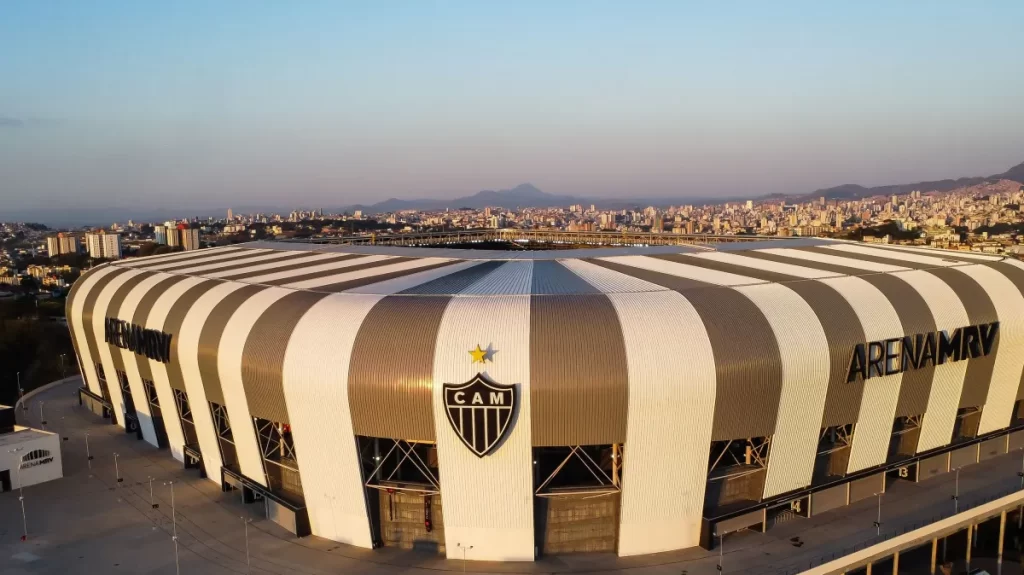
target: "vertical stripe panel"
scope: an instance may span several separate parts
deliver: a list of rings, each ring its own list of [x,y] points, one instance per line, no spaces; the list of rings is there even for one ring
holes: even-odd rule
[[[186,442],[170,381],[168,372],[171,367],[180,373],[179,356],[175,350],[178,344],[178,331],[180,324],[173,326],[168,325],[169,314],[172,308],[184,294],[203,281],[198,278],[187,277],[169,287],[154,303],[151,311],[146,319],[146,327],[171,334],[171,365],[146,358],[141,361],[148,362],[154,384],[161,406],[170,450],[173,457],[179,461],[184,461],[183,448]]]
[[[533,491],[530,385],[530,302],[529,289],[533,262],[513,262],[504,265],[469,288],[476,296],[454,297],[447,307],[439,325],[433,375],[433,414],[437,441],[447,554],[449,558],[463,558],[458,543],[473,545],[466,555],[468,559],[498,561],[530,561],[534,558]],[[479,372],[496,384],[515,385],[518,407],[505,440],[490,454],[479,458],[463,444],[447,419],[443,389],[444,384],[462,384],[473,378]],[[484,294],[488,285],[519,285],[526,289],[519,294]],[[484,364],[473,363],[469,352],[477,346],[493,350],[492,359]]]
[[[934,369],[930,388],[927,392],[927,401],[923,416],[917,448],[917,453],[947,445],[951,440],[961,393],[968,362],[953,362]],[[953,330],[968,324],[968,316],[963,304],[955,292],[945,283],[929,272],[917,270],[896,274],[899,278],[919,292],[930,309],[937,331]],[[904,335],[917,335],[912,332]]]
[[[782,370],[782,382],[774,433],[771,440],[764,494],[766,498],[807,486],[811,481],[828,383],[830,359],[826,336],[816,315],[807,303],[791,290],[779,284],[735,288],[759,308],[767,320],[778,344]]]
[[[122,349],[111,346],[112,353],[121,355],[122,365],[127,377],[144,440],[152,446],[159,447],[150,406],[138,366],[137,354],[126,349]],[[139,303],[144,295],[162,281],[170,277],[166,274],[154,273],[142,279],[127,295],[120,306],[117,317],[122,320],[134,324],[135,314]]]
[[[242,358],[242,379],[251,416],[284,423],[290,423],[282,386],[282,368],[288,343],[294,328],[309,308],[327,295],[308,292],[290,292],[270,306],[259,318],[253,326],[245,343]]]
[[[98,396],[102,395],[95,364],[97,360],[93,354],[89,343],[92,332],[91,323],[87,328],[84,322],[86,302],[95,300],[91,295],[98,286],[100,279],[114,271],[114,267],[108,265],[91,270],[82,275],[72,288],[74,300],[70,302],[69,324],[83,377],[89,390]]]
[[[974,265],[960,269],[972,278],[985,290],[995,307],[1000,323],[997,349],[990,383],[978,431],[979,436],[1006,427],[1010,424],[1017,391],[1024,368],[1024,297],[1011,280],[989,265]]]
[[[586,262],[573,261],[564,264],[592,285],[608,294],[623,330],[629,378],[627,423],[620,518],[619,555],[624,556],[662,552],[695,546],[699,543],[716,393],[716,372],[714,354],[704,323],[692,304],[677,292]]]
[[[857,421],[855,427],[848,469],[849,473],[884,463],[886,459],[892,431],[902,374],[873,377],[865,381]],[[903,336],[903,330],[898,314],[891,303],[880,290],[861,278],[849,277],[821,280],[835,289],[848,300],[860,319],[867,341],[875,341]]]
[[[254,424],[249,408],[242,378],[242,361],[244,347],[256,322],[270,306],[292,292],[281,288],[267,288],[249,297],[235,310],[226,323],[217,354],[217,368],[226,406],[232,425],[233,436],[242,474],[266,486],[266,476],[263,464],[263,459]]]
[[[365,548],[373,548],[363,479],[353,430],[348,388],[349,365],[357,333],[370,311],[383,297],[376,295],[331,294],[311,307],[301,318],[289,339],[283,365],[282,381],[303,487],[305,501],[313,534],[332,540]]]
[[[95,302],[92,317],[92,336],[97,348],[98,358],[103,367],[106,377],[109,394],[116,415],[117,423],[120,427],[125,428],[125,404],[116,373],[120,362],[115,364],[112,352],[116,348],[105,342],[105,319],[111,312],[111,302],[114,296],[122,285],[143,273],[135,270],[126,270],[125,272],[113,277],[109,283],[100,291]]]
[[[199,340],[204,327],[215,306],[244,285],[230,282],[216,283],[198,298],[187,312],[181,324],[177,347],[178,359],[185,390],[188,395],[207,477],[220,484],[222,462],[218,440],[200,367],[199,354]],[[232,429],[237,425],[251,425],[251,422],[237,422],[231,421]]]

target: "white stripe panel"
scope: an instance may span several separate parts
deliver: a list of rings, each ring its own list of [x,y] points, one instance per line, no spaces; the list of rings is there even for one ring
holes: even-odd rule
[[[230,246],[232,247],[225,247],[209,248],[199,252],[194,250],[190,251],[176,252],[126,260],[121,260],[116,264],[120,267],[135,267],[158,263],[167,263],[193,256],[200,255],[217,255],[232,251],[238,251],[240,247]]]
[[[83,376],[90,391],[98,396],[102,396],[96,365],[97,358],[93,358],[88,342],[87,333],[91,333],[92,326],[85,326],[83,314],[86,299],[98,280],[117,269],[108,265],[90,272],[78,281],[82,283],[78,288],[73,301],[69,319],[74,327],[74,332],[76,336],[77,350],[80,355]]]
[[[320,272],[346,268],[354,266],[388,259],[392,259],[392,256],[386,256],[376,255],[334,262],[312,266],[298,270],[293,270],[277,272],[273,272],[266,274],[243,279],[246,283],[262,283],[306,275]]]
[[[386,295],[400,292],[417,286],[482,264],[485,260],[473,260],[456,263],[451,265],[415,273],[361,286],[346,290],[344,293],[380,294]]]
[[[854,428],[853,440],[847,473],[851,473],[884,463],[887,457],[903,373],[868,378],[864,383],[857,421]],[[883,293],[870,283],[857,277],[827,279],[822,281],[833,288],[848,301],[860,320],[868,342],[904,336],[902,325],[895,309]]]
[[[199,367],[199,340],[202,329],[214,307],[230,294],[246,284],[225,282],[212,288],[197,299],[184,318],[178,338],[178,356],[185,386],[193,416],[205,470],[208,478],[219,485],[221,476],[222,458],[210,408]],[[251,422],[231,422],[232,428],[247,425],[252,426]]]
[[[146,268],[149,271],[157,271],[181,265],[195,266],[199,266],[214,262],[221,262],[234,258],[241,259],[257,255],[261,253],[273,252],[273,250],[265,249],[255,249],[242,253],[233,251],[226,253],[218,251],[210,255],[186,262],[170,262]],[[186,273],[192,271],[192,267],[182,268]],[[181,273],[181,270],[171,270]]]
[[[756,259],[735,253],[723,252],[706,252],[692,255],[693,257],[760,270],[784,274],[804,279],[816,279],[842,276],[842,274],[768,260]]]
[[[365,491],[352,425],[347,387],[351,355],[356,335],[366,316],[383,295],[331,294],[310,308],[298,322],[289,340],[283,365],[283,386],[312,534],[320,537],[369,549],[372,545]]]
[[[155,447],[159,446],[148,398],[141,377],[136,357],[145,360],[145,356],[138,356],[133,352],[126,349],[117,349],[114,353],[120,352],[125,369],[143,437],[145,441]],[[133,324],[135,312],[142,297],[158,283],[162,280],[168,278],[169,274],[158,273],[150,276],[138,283],[126,296],[122,304],[118,318]]]
[[[244,385],[242,379],[242,358],[245,345],[253,326],[268,308],[283,297],[294,292],[281,288],[270,287],[254,294],[243,302],[232,315],[226,324],[218,350],[218,370],[226,406],[232,426],[232,432],[241,471],[246,476],[265,486],[266,480],[262,457],[252,417],[249,410]]]
[[[771,248],[757,251],[764,253],[831,265],[844,266],[852,268],[884,273],[902,271],[910,269],[905,267],[856,259],[839,255],[831,255],[818,252],[810,252],[787,248]]]
[[[716,394],[716,372],[712,348],[702,320],[688,300],[679,294],[627,275],[579,260],[561,262],[601,292],[607,292],[619,319],[626,347],[629,388],[625,452],[628,463],[623,469],[619,545],[619,556],[654,553],[691,547],[699,544],[706,483],[708,447],[710,443]]]
[[[994,305],[1000,324],[999,342],[994,363],[992,377],[978,430],[979,435],[1007,427],[1010,423],[1016,396],[1024,368],[1024,298],[1011,280],[995,269],[979,264],[960,269],[972,278],[984,289]]]
[[[115,292],[128,280],[143,272],[132,270],[128,270],[114,278],[99,293],[95,305],[92,320],[93,337],[98,349],[99,360],[103,367],[111,402],[115,412],[117,423],[120,427],[125,428],[125,405],[111,351],[111,344],[105,343],[105,319],[108,313],[108,307]]]
[[[170,450],[174,458],[179,461],[184,461],[183,447],[186,441],[168,375],[167,364],[149,359],[154,384],[161,407]],[[146,328],[164,331],[166,319],[172,307],[185,292],[202,281],[200,278],[186,277],[166,290],[154,303],[146,322]],[[177,335],[170,344],[174,347],[178,346]],[[193,400],[190,396],[190,407]]]
[[[774,433],[771,440],[764,492],[765,498],[808,486],[811,482],[828,384],[830,359],[826,336],[816,313],[797,293],[779,284],[735,288],[759,308],[771,327],[779,348],[782,371],[782,381],[779,404]]]
[[[943,259],[939,257],[920,255],[909,252],[894,253],[885,249],[866,247],[858,245],[844,244],[838,245],[830,245],[824,247],[838,252],[863,255],[867,256],[900,260],[939,267],[950,267],[964,264],[956,261]]]
[[[518,295],[482,295],[453,298],[446,309],[439,328],[434,365],[433,403],[444,517],[447,557],[461,559],[464,551],[457,544],[473,546],[466,553],[466,559],[500,561],[533,561],[534,555],[532,451],[530,417],[530,301],[529,290],[533,266],[523,261],[503,265],[490,275],[505,277],[484,277],[470,289],[480,294],[486,285],[518,286],[527,288]],[[495,383],[517,386],[518,413],[504,442],[492,453],[481,459],[463,444],[447,419],[443,393],[444,383],[463,384],[479,372]],[[469,353],[477,345],[496,350],[492,361],[484,365],[472,363]]]
[[[600,258],[601,260],[689,279],[726,286],[734,286],[762,284],[767,282],[754,278],[661,259],[642,256],[614,256],[612,257]]]
[[[950,250],[935,248],[906,246],[900,245],[890,245],[885,246],[885,250],[905,251],[917,253],[925,255],[931,255],[935,257],[943,257],[947,255],[967,259],[983,261],[1000,261],[1003,256],[993,255],[988,255],[975,252],[969,252],[957,250]]]
[[[230,278],[234,276],[264,271],[271,271],[280,267],[304,264],[315,264],[322,261],[336,256],[336,254],[327,254],[317,253],[308,256],[282,261],[276,261],[269,263],[251,266],[244,269],[224,271],[203,274],[204,277],[213,278]]]
[[[581,260],[571,259],[569,260],[559,260],[560,264],[571,270],[601,292],[608,294],[615,293],[658,292],[671,291],[659,285]]]
[[[1013,258],[1008,258],[1003,259],[1002,262],[1012,266],[1017,267],[1024,270],[1024,262]]]
[[[365,278],[396,272],[404,271],[447,262],[449,258],[423,258],[371,268],[344,273],[292,283],[285,286],[294,289],[310,289],[342,282]]]
[[[921,425],[921,429],[917,447],[917,453],[947,445],[951,441],[968,362],[949,362],[935,368],[927,405]],[[920,270],[894,274],[916,290],[927,304],[935,321],[937,330],[954,330],[969,324],[969,318],[963,304],[954,290],[933,274]]]
[[[190,275],[198,275],[205,271],[218,269],[226,266],[230,266],[254,264],[258,265],[263,263],[272,261],[281,266],[281,261],[289,256],[293,255],[293,252],[283,251],[272,251],[269,253],[262,253],[240,258],[235,260],[208,263],[189,268],[185,271]]]

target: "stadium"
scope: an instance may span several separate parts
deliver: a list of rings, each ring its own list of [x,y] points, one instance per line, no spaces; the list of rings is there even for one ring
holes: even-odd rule
[[[626,556],[713,545],[720,536],[742,529],[765,529],[794,515],[819,514],[880,493],[887,477],[915,482],[1024,447],[1024,263],[997,255],[808,239],[664,246],[605,246],[588,249],[509,250],[260,242],[114,262],[92,269],[73,285],[67,313],[84,380],[79,399],[97,413],[251,504],[292,531],[362,547],[428,548],[453,558],[528,562],[542,555],[600,551]]]

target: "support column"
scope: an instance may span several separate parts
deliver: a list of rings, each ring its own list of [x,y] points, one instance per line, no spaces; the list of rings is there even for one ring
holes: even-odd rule
[[[971,554],[973,546],[972,545],[974,529],[974,525],[969,523],[967,530],[967,536],[966,563],[966,567],[968,571],[970,570]]]
[[[997,555],[997,575],[1001,575],[1001,571],[1003,559],[1003,555],[1006,523],[1007,513],[1004,509],[1000,516],[1000,524]]]
[[[899,564],[899,560],[900,554],[898,550],[893,554],[893,564],[892,575],[898,575]]]
[[[933,538],[932,541],[931,551],[930,572],[929,570],[930,575],[935,575],[937,566],[936,564],[938,545],[938,538]]]
[[[872,575],[872,563],[869,562],[866,566],[866,575]]]

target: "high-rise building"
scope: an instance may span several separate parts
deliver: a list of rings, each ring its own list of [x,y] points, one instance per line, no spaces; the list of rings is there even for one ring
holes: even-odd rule
[[[191,228],[185,227],[180,230],[181,236],[181,244],[185,251],[198,250],[200,247],[199,233],[201,231],[197,228]]]
[[[179,230],[179,226],[172,222],[168,222],[165,224],[166,234],[166,239],[168,247],[177,247],[181,245],[181,235]]]
[[[93,233],[87,233],[85,237],[87,249],[91,258],[102,258],[114,260],[121,259],[122,255],[121,236],[117,233],[109,233],[103,230]]]
[[[155,243],[165,245],[168,243],[168,230],[166,226],[162,225],[155,225],[154,228]]]
[[[232,221],[233,219],[233,212],[231,208],[228,208],[227,211],[227,219],[228,221]]]
[[[79,237],[69,234],[60,233],[47,238],[47,249],[50,257],[66,254],[78,253],[80,249]]]

